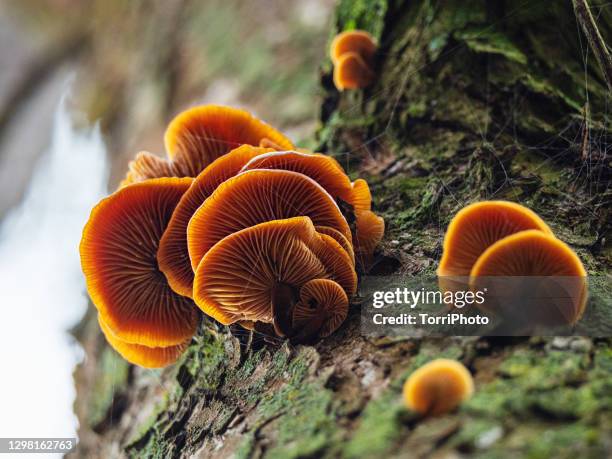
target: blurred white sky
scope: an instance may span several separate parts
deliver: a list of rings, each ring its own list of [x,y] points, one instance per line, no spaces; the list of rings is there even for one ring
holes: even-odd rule
[[[77,421],[72,409],[75,392],[72,377],[73,366],[80,360],[82,351],[65,331],[80,319],[87,305],[84,282],[80,267],[78,248],[82,229],[92,207],[106,192],[108,173],[104,144],[97,128],[79,132],[74,129],[63,98],[55,115],[51,145],[36,165],[29,188],[21,203],[9,212],[0,225],[0,345],[3,368],[0,386],[0,437],[76,437]]]

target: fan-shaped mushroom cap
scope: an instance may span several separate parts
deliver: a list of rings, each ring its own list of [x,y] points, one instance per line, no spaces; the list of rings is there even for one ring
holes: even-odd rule
[[[346,252],[349,256],[353,264],[355,263],[355,255],[353,247],[350,241],[339,231],[331,227],[327,226],[316,226],[315,228],[318,233],[327,235],[335,239]]]
[[[356,211],[355,251],[357,259],[361,262],[364,267],[370,264],[373,252],[384,236],[385,224],[383,218],[378,216],[370,210]]]
[[[146,180],[151,178],[170,177],[176,176],[176,174],[172,163],[166,160],[148,152],[139,152],[133,160],[128,165],[128,171],[125,178],[120,184],[120,188],[128,185]]]
[[[457,213],[450,223],[445,236],[443,246],[443,255],[438,270],[438,276],[469,276],[471,270],[480,255],[495,242],[507,236],[524,230],[533,229],[539,230],[552,235],[551,230],[541,218],[532,211],[516,203],[504,201],[484,201],[467,206]]]
[[[273,321],[273,300],[279,287],[287,292],[281,296],[291,301],[290,289],[298,289],[312,279],[327,278],[333,279],[349,294],[355,293],[357,280],[348,255],[333,238],[317,233],[309,217],[297,217],[284,220],[268,221],[236,232],[224,238],[208,251],[197,269],[194,282],[194,301],[204,312],[224,324],[245,320],[269,323]]]
[[[307,176],[314,180],[320,185],[334,198],[339,198],[350,203],[353,196],[353,191],[351,183],[348,177],[341,166],[336,160],[329,156],[313,153],[306,153],[294,151],[276,151],[258,156],[252,159],[243,167],[243,171],[258,169],[279,169],[297,172]]]
[[[263,139],[284,149],[292,149],[293,145],[289,139],[264,122],[256,118],[246,111],[229,107],[214,105],[205,105],[191,108],[177,115],[170,123],[165,134],[165,144],[169,157],[175,162],[179,162],[186,175],[194,177],[215,159],[244,144],[258,146]]]
[[[354,52],[361,56],[366,63],[371,64],[372,60],[377,48],[377,46],[373,38],[368,32],[361,30],[353,30],[349,31],[345,31],[337,35],[332,42],[330,49],[330,56],[334,65],[337,65],[341,56],[349,52]]]
[[[102,331],[110,346],[129,362],[136,365],[147,368],[160,368],[172,364],[180,357],[189,344],[190,338],[181,344],[167,347],[149,347],[137,344],[131,344],[120,340],[98,314],[98,321]]]
[[[94,208],[84,229],[80,247],[81,263],[86,279],[88,292],[104,321],[119,339],[130,344],[139,344],[152,347],[161,347],[182,344],[194,334],[198,320],[198,313],[191,300],[176,294],[168,285],[164,276],[158,268],[156,255],[159,241],[177,203],[193,179],[162,178],[145,181],[122,188],[103,200]]]
[[[192,297],[194,271],[190,263],[187,242],[187,229],[190,219],[203,202],[208,198],[221,183],[237,174],[244,165],[253,157],[273,150],[244,145],[217,159],[201,172],[181,199],[176,207],[161,239],[157,256],[160,269],[166,276],[168,282],[174,291],[184,296]]]
[[[530,291],[529,296],[535,299],[537,303],[524,305],[528,310],[520,312],[542,324],[575,323],[581,316],[585,308],[587,296],[587,273],[580,260],[573,250],[564,243],[550,234],[537,230],[525,230],[500,239],[483,252],[474,265],[470,274],[470,283],[474,289],[481,289],[495,281],[492,277],[505,276],[510,278],[521,277],[536,277],[535,282],[525,281]],[[512,284],[512,290],[521,297],[520,301],[512,302],[514,306],[526,301],[516,284]]]
[[[348,202],[352,204],[356,212],[357,211],[367,211],[371,210],[372,198],[370,190],[368,185],[366,181],[362,179],[356,179],[352,184],[352,192],[350,200]]]
[[[334,84],[338,90],[363,88],[368,86],[373,82],[375,75],[368,65],[360,55],[354,52],[347,52],[340,56],[334,68],[333,77]]]
[[[328,337],[345,321],[348,311],[348,297],[340,285],[330,279],[313,279],[300,288],[300,300],[293,309],[293,330],[302,338],[313,336]]]
[[[237,231],[263,222],[307,215],[316,225],[329,226],[340,231],[347,239],[351,238],[350,229],[333,198],[319,185],[309,177],[292,171],[278,170],[249,170],[229,179],[219,186],[207,200],[203,203],[190,220],[187,231],[189,254],[192,266],[195,272],[203,257],[212,246],[225,237]]]
[[[438,415],[446,413],[454,409],[463,401],[469,398],[473,393],[474,389],[472,376],[465,366],[458,361],[446,359],[437,359],[424,365],[411,374],[404,385],[403,392],[404,402],[408,408],[423,415]]]

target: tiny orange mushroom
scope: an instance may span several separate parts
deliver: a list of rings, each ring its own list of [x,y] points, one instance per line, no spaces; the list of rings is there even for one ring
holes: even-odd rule
[[[317,233],[311,219],[307,217],[297,217],[287,219],[270,221],[245,228],[225,237],[206,253],[196,272],[194,283],[194,300],[203,311],[223,324],[245,321],[256,321],[274,324],[278,334],[282,334],[282,325],[276,323],[280,316],[292,318],[292,309],[299,298],[300,289],[312,279],[331,279],[350,295],[354,294],[357,284],[357,277],[350,259],[342,247],[331,237]]]
[[[159,244],[158,259],[160,269],[166,276],[168,282],[174,291],[184,296],[192,297],[194,271],[190,265],[187,238],[187,228],[190,220],[196,211],[201,205],[215,190],[222,183],[229,178],[235,176],[250,159],[273,150],[246,145],[242,145],[216,160],[204,169],[196,178],[188,190],[182,197],[175,209]]]
[[[164,347],[180,345],[193,336],[199,319],[199,313],[192,301],[173,292],[159,270],[156,256],[159,241],[176,205],[193,180],[188,178],[159,178],[145,181],[122,188],[103,200],[94,208],[84,229],[80,246],[81,264],[86,280],[87,290],[103,321],[118,339],[126,343],[154,347]]]
[[[518,279],[518,283],[510,283],[512,289],[518,299],[512,302],[506,297],[500,307],[506,306],[512,308],[507,313],[527,319],[532,323],[553,325],[566,324],[573,324],[579,320],[585,309],[587,297],[587,272],[575,252],[563,242],[548,233],[536,230],[526,230],[511,235],[499,240],[486,249],[475,263],[470,273],[470,283],[473,289],[481,290],[487,288],[491,296],[496,286],[494,277],[505,276],[511,279],[529,277],[535,280]],[[528,293],[521,290],[520,282],[530,289]],[[517,311],[517,304],[522,308]]]
[[[330,336],[347,318],[349,301],[347,294],[338,283],[328,279],[313,279],[302,286],[299,295],[299,302],[293,307],[292,327],[297,333],[295,338],[299,341],[306,341],[313,338]]]
[[[363,88],[368,86],[374,81],[375,75],[372,70],[359,54],[352,52],[348,52],[340,56],[334,68],[333,77],[334,84],[338,90]]]
[[[329,226],[341,232],[347,239],[351,240],[350,228],[333,198],[317,183],[305,175],[291,171],[255,169],[243,172],[225,181],[213,193],[198,209],[191,219],[187,229],[188,248],[192,267],[196,272],[204,255],[219,241],[237,231],[263,222],[301,216],[309,216],[315,225]]]
[[[408,408],[422,415],[436,416],[452,411],[462,402],[470,398],[474,390],[473,380],[471,374],[463,364],[457,361],[448,359],[437,359],[422,366],[410,375],[403,386],[403,396],[405,404]]]
[[[339,33],[332,42],[330,49],[330,56],[334,65],[337,65],[341,57],[347,53],[355,53],[359,55],[367,65],[371,65],[373,61],[374,55],[377,49],[377,46],[371,34],[363,30],[352,30]]]
[[[127,343],[119,339],[98,314],[98,321],[101,329],[110,346],[121,355],[124,359],[133,364],[146,368],[159,368],[164,367],[173,363],[179,358],[188,346],[190,339],[181,344],[165,347],[150,347],[138,344],[133,344]]]
[[[152,178],[165,177],[195,177],[207,166],[217,158],[244,144],[257,146],[261,144],[272,145],[276,148],[285,149],[292,149],[293,145],[289,139],[266,123],[256,118],[245,110],[217,105],[204,105],[191,108],[177,115],[169,124],[164,137],[168,159],[164,159],[147,152],[139,153],[129,166],[129,171],[121,186]]]
[[[535,229],[551,235],[551,230],[539,216],[529,209],[516,203],[505,201],[484,201],[469,205],[459,211],[451,221],[444,238],[443,247],[443,255],[436,274],[441,277],[456,276],[468,276],[479,256],[495,242],[507,236],[524,230]]]

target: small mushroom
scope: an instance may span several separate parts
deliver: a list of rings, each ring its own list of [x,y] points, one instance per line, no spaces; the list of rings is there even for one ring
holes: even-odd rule
[[[359,54],[352,52],[347,52],[340,56],[334,68],[333,77],[334,85],[338,90],[363,88],[368,86],[374,81],[375,75],[373,71]]]
[[[443,243],[443,254],[437,272],[439,277],[452,276],[468,276],[479,256],[495,242],[507,236],[524,230],[533,229],[552,235],[551,230],[537,214],[523,206],[512,202],[502,201],[484,201],[469,205],[458,212],[449,224]]]
[[[262,170],[258,169],[243,172],[227,180],[217,188],[198,209],[191,219],[187,229],[188,249],[193,270],[196,271],[203,257],[214,245],[225,237],[240,230],[263,222],[301,216],[309,216],[315,225],[328,226],[340,231],[347,239],[351,239],[350,229],[338,206],[332,198],[320,185],[310,178],[297,172],[282,170]]]
[[[301,286],[299,300],[293,308],[292,327],[297,332],[293,339],[299,342],[306,341],[318,337],[326,337],[332,334],[345,320],[348,312],[348,305],[349,301],[346,293],[338,283],[328,279],[314,279]]]
[[[191,300],[175,293],[169,286],[164,275],[159,271],[156,256],[159,242],[175,207],[192,182],[190,178],[159,178],[145,181],[122,188],[103,200],[94,208],[84,229],[80,246],[81,264],[85,275],[88,292],[101,317],[117,338],[124,342],[152,347],[166,347],[182,344],[194,334],[199,318],[198,312]]]
[[[475,263],[470,274],[470,284],[474,290],[486,290],[489,298],[500,298],[504,299],[493,306],[487,301],[480,307],[514,318],[516,322],[527,321],[535,325],[555,325],[576,323],[584,312],[587,298],[587,273],[580,260],[573,250],[564,243],[550,234],[537,230],[525,230],[500,239],[485,250]],[[507,277],[507,282],[496,281],[499,276]]]
[[[350,259],[340,245],[331,237],[317,233],[311,219],[307,217],[296,217],[283,220],[270,221],[240,230],[224,238],[208,251],[196,271],[194,283],[194,301],[204,312],[224,324],[242,321],[257,321],[274,324],[280,334],[287,328],[286,323],[292,316],[292,308],[299,299],[300,288],[313,279],[332,279],[349,295],[354,294],[357,282],[356,275]]]
[[[196,178],[188,190],[182,197],[175,209],[160,242],[157,256],[160,269],[166,276],[168,282],[174,291],[184,296],[192,297],[194,271],[190,265],[187,241],[187,229],[190,219],[203,202],[212,194],[219,185],[229,178],[235,176],[249,160],[272,150],[248,145],[243,145],[218,158],[203,170]]]
[[[264,122],[256,118],[246,111],[218,105],[205,105],[191,108],[177,115],[170,123],[165,134],[165,142],[168,159],[164,159],[147,152],[140,153],[129,165],[129,171],[121,186],[152,178],[165,177],[195,177],[207,166],[217,158],[244,144],[257,146],[261,143],[273,145],[277,148],[292,149],[293,145],[289,139]]]
[[[447,413],[453,410],[462,402],[470,398],[474,390],[473,380],[471,374],[463,364],[457,361],[448,359],[437,359],[422,366],[410,375],[403,387],[404,402],[408,408],[424,416],[435,416]]]
[[[334,65],[337,65],[341,57],[347,53],[353,52],[359,55],[368,66],[372,65],[377,46],[372,36],[367,32],[363,30],[352,30],[339,33],[332,42],[330,49],[330,56]]]
[[[384,235],[385,226],[384,219],[373,212],[369,210],[356,211],[355,251],[355,255],[361,266],[364,272],[368,270],[372,262],[372,257],[376,247],[382,239]]]
[[[118,352],[124,359],[133,364],[146,368],[159,368],[164,367],[173,363],[179,358],[188,346],[190,339],[181,344],[165,347],[150,347],[137,344],[133,344],[127,343],[119,339],[102,319],[98,314],[98,321],[101,329],[110,346]]]

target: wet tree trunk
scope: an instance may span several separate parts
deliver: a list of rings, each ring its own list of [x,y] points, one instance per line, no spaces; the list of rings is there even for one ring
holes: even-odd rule
[[[425,457],[437,451],[510,457],[525,453],[535,457],[603,457],[612,446],[612,340],[584,338],[369,340],[360,335],[357,304],[341,330],[314,347],[272,346],[231,332],[206,321],[183,359],[174,367],[158,372],[128,366],[106,345],[91,313],[76,331],[87,352],[87,359],[74,373],[79,395],[75,406],[80,422],[80,453],[92,457],[136,456],[141,457],[371,457]],[[611,100],[603,73],[575,17],[571,1],[361,0],[339,2],[334,32],[355,27],[368,30],[380,41],[376,84],[364,91],[336,93],[331,82],[331,62],[323,63],[321,80],[323,91],[318,149],[337,157],[351,171],[370,180],[376,210],[385,217],[388,229],[374,268],[375,273],[399,271],[408,274],[434,273],[441,251],[441,242],[448,219],[465,204],[492,197],[520,201],[537,211],[581,257],[590,274],[604,274],[610,267],[609,216],[609,144],[612,127],[607,111]],[[400,394],[405,375],[435,355],[461,359],[475,375],[477,394],[459,412],[440,418],[419,421],[402,408]],[[612,8],[593,0],[590,8],[604,40],[612,42]]]

